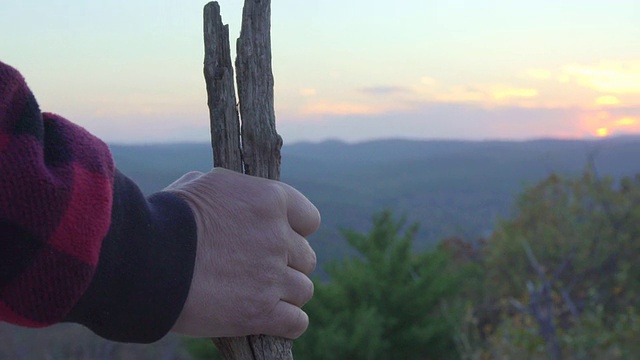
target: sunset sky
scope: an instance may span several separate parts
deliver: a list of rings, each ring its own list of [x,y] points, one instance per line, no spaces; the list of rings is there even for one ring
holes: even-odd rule
[[[380,138],[521,139],[545,137],[574,138],[640,133],[640,1],[634,0],[502,0],[405,0],[396,2],[373,0],[272,0],[272,41],[278,128],[286,143],[308,140],[338,139],[356,141]],[[61,114],[109,142],[209,141],[208,116],[203,76],[202,11],[205,1],[119,0],[104,1],[4,0],[0,6],[0,60],[21,70],[44,110]],[[224,22],[230,24],[233,44],[239,33],[242,0],[220,0]]]

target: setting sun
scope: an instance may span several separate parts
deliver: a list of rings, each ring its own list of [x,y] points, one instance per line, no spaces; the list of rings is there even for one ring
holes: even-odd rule
[[[597,128],[596,135],[599,137],[605,137],[609,135],[609,129],[607,128],[599,128],[598,130]]]

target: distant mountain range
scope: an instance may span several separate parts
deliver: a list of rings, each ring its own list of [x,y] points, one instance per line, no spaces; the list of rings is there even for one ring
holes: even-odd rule
[[[532,185],[553,172],[569,175],[579,174],[585,167],[588,161],[592,161],[600,175],[618,178],[640,173],[640,137],[631,136],[593,140],[554,140],[546,139],[520,142],[510,141],[429,141],[383,140],[352,144],[334,141],[285,145],[282,152],[282,180],[299,189],[315,203],[322,213],[323,224],[319,232],[311,238],[321,261],[342,256],[348,251],[345,242],[339,234],[339,228],[366,230],[373,214],[384,209],[394,210],[398,215],[406,215],[409,222],[419,222],[418,247],[423,248],[445,237],[460,236],[471,239],[489,235],[498,217],[509,216],[514,197],[528,185]],[[132,146],[111,145],[118,168],[136,181],[147,194],[160,190],[186,172],[192,170],[208,171],[212,162],[210,144],[164,144]]]

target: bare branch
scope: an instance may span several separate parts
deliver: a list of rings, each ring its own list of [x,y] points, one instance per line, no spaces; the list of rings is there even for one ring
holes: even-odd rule
[[[219,4],[215,2],[211,2],[204,7],[204,37],[205,49],[204,72],[208,97],[214,165],[243,173],[240,137],[240,122],[236,106],[236,99],[234,81],[234,73],[230,55],[229,36],[228,25],[223,25]]]
[[[204,73],[207,86],[208,102],[210,110],[211,132],[215,166],[223,167],[248,174],[278,180],[280,176],[280,170],[282,138],[276,133],[273,88],[274,84],[271,60],[270,25],[270,0],[245,0],[243,15],[241,34],[237,44],[237,57],[236,61],[238,90],[242,128],[237,110],[232,65],[230,57],[229,36],[228,27],[222,23],[219,4],[215,1],[206,5],[204,11],[205,65]],[[212,339],[227,360],[292,359],[292,340],[260,335],[255,336]]]

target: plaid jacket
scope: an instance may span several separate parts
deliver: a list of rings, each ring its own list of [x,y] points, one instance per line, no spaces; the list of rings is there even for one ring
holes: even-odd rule
[[[83,324],[101,336],[112,340],[132,342],[153,342],[168,332],[180,313],[189,289],[195,259],[196,239],[196,225],[188,204],[173,194],[161,192],[146,199],[135,184],[116,169],[109,150],[105,144],[82,128],[52,113],[41,113],[33,95],[19,72],[0,61],[0,321],[31,327],[41,327],[65,321]]]

